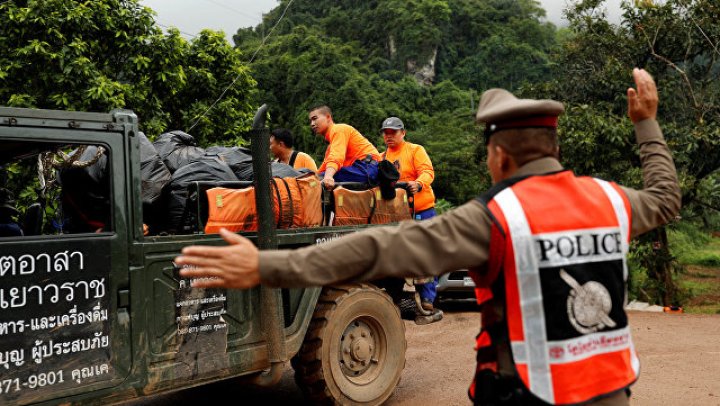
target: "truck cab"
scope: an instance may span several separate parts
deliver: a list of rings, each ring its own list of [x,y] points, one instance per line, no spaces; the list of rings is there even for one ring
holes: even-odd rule
[[[350,284],[323,288],[271,289],[263,286],[249,290],[196,289],[180,276],[173,260],[184,246],[194,244],[224,245],[219,236],[200,233],[181,235],[145,235],[140,159],[142,135],[136,114],[127,110],[97,113],[8,108],[0,107],[0,160],[6,188],[15,196],[17,206],[15,218],[24,235],[0,236],[0,404],[111,403],[228,379],[269,386],[278,382],[285,361],[291,361],[299,383],[311,401],[379,405],[393,393],[405,363],[404,325],[391,297],[371,284]],[[327,241],[358,230],[359,226],[300,228],[281,230],[261,226],[259,231],[242,233],[264,249],[269,239],[276,247],[291,248]],[[253,160],[267,161],[267,129],[259,125],[253,132]],[[256,185],[258,194],[268,193],[262,178]]]

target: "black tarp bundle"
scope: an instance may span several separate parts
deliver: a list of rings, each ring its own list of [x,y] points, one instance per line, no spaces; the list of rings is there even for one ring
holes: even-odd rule
[[[197,193],[190,193],[189,188],[190,184],[195,181],[237,181],[238,179],[228,165],[216,156],[203,156],[179,168],[172,176],[170,183],[166,188],[167,199],[165,208],[166,218],[165,228],[169,234],[187,234],[199,231],[197,227]]]
[[[193,136],[184,132],[179,130],[161,134],[153,143],[154,147],[168,169],[172,173],[196,159],[205,155],[205,150],[197,146],[197,144]]]
[[[215,156],[217,157],[228,165],[236,176],[238,180],[245,181],[252,181],[253,177],[252,158],[248,149],[236,147],[213,146],[206,149],[206,156]]]
[[[197,195],[188,188],[193,181],[253,181],[252,157],[248,148],[215,146],[206,149],[197,147],[193,137],[181,131],[172,131],[161,135],[155,142],[151,142],[143,133],[139,132],[140,156],[141,196],[143,207],[143,222],[150,226],[151,233],[164,232],[175,234],[184,234],[198,231],[196,215]],[[71,167],[60,170],[60,179],[63,186],[63,209],[68,223],[66,232],[91,232],[110,229],[111,198],[108,159],[107,153],[103,153],[93,164],[82,167]],[[272,177],[296,177],[304,174],[283,163],[274,162],[270,165]],[[87,147],[78,161],[92,161],[97,156],[98,146]]]
[[[287,164],[278,162],[271,162],[271,173],[273,177],[278,177],[282,178],[289,177],[297,177],[305,173],[304,172],[299,171]],[[252,181],[252,175],[250,179]]]
[[[206,149],[206,156],[215,156],[227,164],[235,174],[238,180],[243,181],[253,181],[253,172],[251,151],[245,148],[237,147],[212,146]],[[270,168],[272,177],[298,177],[306,172],[296,170],[287,164],[278,162],[272,162]]]
[[[59,176],[62,187],[62,207],[64,218],[62,232],[78,233],[85,232],[107,231],[111,230],[110,186],[108,160],[105,151],[93,164],[85,166],[63,168],[59,170]],[[89,144],[76,162],[86,162],[94,160],[98,154],[98,147]],[[80,152],[78,148],[69,154],[71,156]]]
[[[157,152],[152,142],[141,132],[139,133],[140,147],[141,196],[143,207],[143,222],[149,226],[152,233],[155,233],[161,215],[164,211],[162,198],[164,189],[170,182],[172,175]]]
[[[170,181],[172,175],[157,152],[154,146],[144,134],[140,131],[139,135],[140,143],[140,161],[142,201],[144,205],[152,205],[159,200],[162,195],[162,190]]]

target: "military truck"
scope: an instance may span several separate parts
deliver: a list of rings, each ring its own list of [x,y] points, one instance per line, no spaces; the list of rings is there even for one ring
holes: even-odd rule
[[[133,111],[117,110],[107,113],[72,112],[1,107],[0,112],[0,166],[24,180],[19,189],[37,183],[45,199],[56,204],[32,203],[16,213],[24,235],[0,237],[0,404],[108,404],[229,379],[267,387],[278,383],[287,361],[295,368],[296,380],[311,401],[322,403],[379,405],[393,393],[405,364],[405,328],[397,307],[386,292],[368,283],[304,289],[273,289],[262,286],[251,290],[195,289],[180,276],[173,260],[184,246],[192,244],[225,245],[219,237],[200,232],[184,235],[144,235],[139,122]],[[363,226],[318,227],[276,230],[270,216],[269,172],[267,168],[268,132],[264,124],[265,111],[260,108],[251,134],[259,223],[258,232],[243,232],[262,249],[298,247],[325,242],[357,230]],[[91,202],[105,216],[97,230],[73,228],[57,212],[77,203],[61,201],[57,189],[89,189],[83,182],[60,182],[52,177],[57,167],[81,167],[96,163],[102,154],[105,175],[104,191],[109,198]]]

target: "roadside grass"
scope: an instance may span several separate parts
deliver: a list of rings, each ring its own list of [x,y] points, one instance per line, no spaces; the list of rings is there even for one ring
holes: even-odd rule
[[[683,305],[685,313],[720,314],[720,238],[708,234],[693,226],[683,226],[670,231],[668,235],[671,251],[676,257],[682,268],[677,277],[677,281],[685,299]]]

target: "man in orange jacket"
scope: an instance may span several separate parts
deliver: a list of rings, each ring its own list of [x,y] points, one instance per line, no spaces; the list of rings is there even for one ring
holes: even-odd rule
[[[435,176],[432,162],[423,146],[405,141],[406,131],[404,124],[399,117],[388,117],[383,122],[381,130],[387,149],[383,154],[384,158],[394,164],[400,173],[399,182],[406,182],[410,191],[414,196],[415,220],[423,220],[435,217],[436,213],[434,208],[435,198],[431,185]],[[437,295],[436,290],[438,277],[429,278],[429,282],[415,285],[420,295],[422,308],[430,311],[434,310],[433,304]]]
[[[377,148],[355,128],[346,124],[334,123],[330,107],[324,105],[312,108],[309,112],[309,117],[311,128],[314,133],[322,136],[329,143],[322,163],[318,170],[325,188],[331,190],[336,182],[356,182],[372,184],[376,183],[378,170],[377,163],[381,158]]]
[[[305,168],[317,172],[317,167],[315,161],[307,154],[293,149],[294,143],[293,134],[287,129],[283,128],[279,128],[272,131],[270,137],[270,151],[278,162],[285,163],[296,169],[300,169]]]

